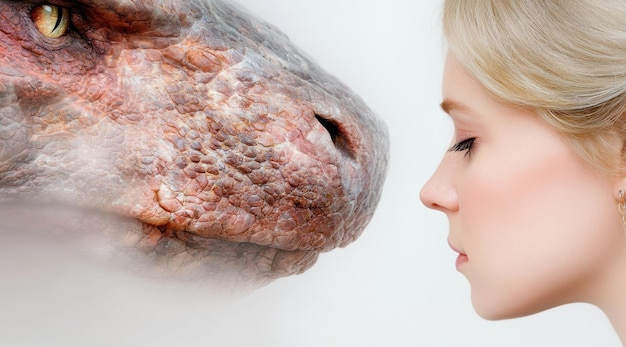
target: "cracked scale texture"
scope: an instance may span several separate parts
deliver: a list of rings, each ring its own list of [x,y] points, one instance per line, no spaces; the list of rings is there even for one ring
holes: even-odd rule
[[[374,213],[382,188],[389,156],[386,127],[352,91],[310,61],[280,31],[226,1],[107,0],[97,1],[81,0],[68,7],[72,25],[65,35],[54,39],[39,34],[30,16],[37,2],[0,1],[0,198],[4,211],[34,203],[98,215],[98,223],[70,212],[66,234],[105,234],[121,248],[140,255],[166,271],[198,277],[227,278],[231,282],[258,285],[280,277],[304,271],[314,263],[319,253],[349,244],[359,236]],[[58,226],[58,217],[48,222]]]

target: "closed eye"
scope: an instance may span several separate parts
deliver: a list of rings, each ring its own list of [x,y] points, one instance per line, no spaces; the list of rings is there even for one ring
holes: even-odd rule
[[[465,156],[470,155],[476,139],[474,136],[473,138],[469,138],[461,141],[452,146],[448,151],[451,152],[461,152],[466,151]]]

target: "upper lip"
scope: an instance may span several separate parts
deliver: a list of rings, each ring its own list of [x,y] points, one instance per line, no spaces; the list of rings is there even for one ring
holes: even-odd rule
[[[464,251],[461,250],[453,244],[449,238],[448,239],[448,243],[451,249],[455,252],[460,254],[465,255]]]

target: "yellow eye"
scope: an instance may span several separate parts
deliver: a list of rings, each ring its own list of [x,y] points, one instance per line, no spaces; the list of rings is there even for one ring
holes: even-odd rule
[[[69,12],[67,8],[47,4],[38,6],[31,12],[31,18],[37,29],[41,34],[49,38],[58,38],[64,35],[68,30],[70,22]]]

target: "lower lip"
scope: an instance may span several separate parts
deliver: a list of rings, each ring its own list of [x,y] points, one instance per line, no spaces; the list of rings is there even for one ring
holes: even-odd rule
[[[464,264],[468,262],[468,258],[467,255],[463,254],[459,254],[456,260],[456,266],[457,270],[461,268]]]

